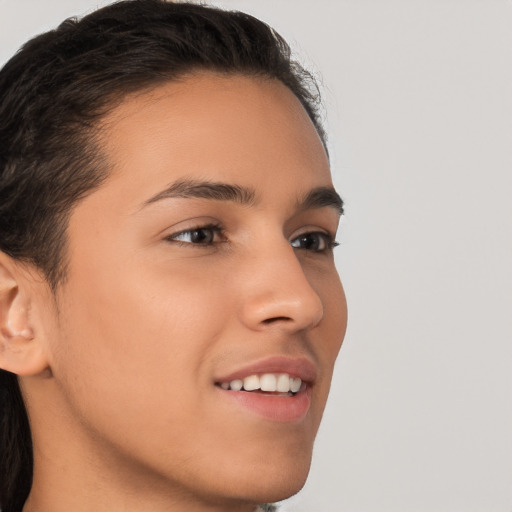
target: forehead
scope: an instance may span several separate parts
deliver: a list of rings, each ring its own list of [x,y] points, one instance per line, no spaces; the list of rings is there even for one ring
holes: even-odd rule
[[[266,177],[274,179],[281,168],[293,167],[298,179],[320,179],[324,185],[330,178],[329,165],[322,143],[310,118],[294,94],[283,84],[276,80],[234,75],[222,75],[204,72],[159,86],[150,91],[130,96],[107,116],[101,127],[101,146],[113,179],[122,179],[122,175],[135,170],[153,179],[186,178],[192,173],[206,179],[217,178],[220,171],[224,178],[242,184]]]

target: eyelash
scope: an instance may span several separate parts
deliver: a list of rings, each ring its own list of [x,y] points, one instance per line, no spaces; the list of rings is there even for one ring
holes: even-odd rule
[[[224,235],[224,230],[221,225],[213,224],[208,224],[181,231],[181,232],[166,237],[167,241],[178,244],[182,246],[194,246],[205,247],[210,246],[216,243],[221,243],[226,241]],[[330,234],[318,231],[312,231],[303,233],[292,240],[290,243],[294,248],[301,250],[306,250],[317,253],[323,253],[331,251],[339,245]],[[320,245],[320,248],[313,249],[306,247],[296,246],[292,244],[302,239],[303,244],[311,243]],[[202,241],[193,241],[194,235],[197,236],[202,232],[203,236],[208,231],[211,235],[206,242]],[[185,235],[189,235],[189,241],[178,240]],[[217,235],[224,239],[219,242],[214,240]]]

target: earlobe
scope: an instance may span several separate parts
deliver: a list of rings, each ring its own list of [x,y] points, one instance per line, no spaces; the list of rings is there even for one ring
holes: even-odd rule
[[[26,280],[22,275],[21,270],[11,258],[3,253],[0,253],[0,368],[21,376],[35,375],[47,369],[47,365],[40,341],[36,338],[30,316],[31,294]]]

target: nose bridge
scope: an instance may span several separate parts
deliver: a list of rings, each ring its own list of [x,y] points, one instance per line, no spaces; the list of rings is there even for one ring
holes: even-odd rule
[[[243,319],[252,329],[260,329],[271,324],[278,324],[289,331],[299,331],[314,327],[319,323],[323,316],[323,306],[321,298],[311,285],[298,258],[290,244],[282,236],[278,243],[260,245],[257,251],[252,252],[247,261],[245,282],[246,284],[242,308]]]

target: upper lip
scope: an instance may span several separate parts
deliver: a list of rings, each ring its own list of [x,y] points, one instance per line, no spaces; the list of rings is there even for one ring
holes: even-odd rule
[[[299,357],[295,358],[282,356],[273,356],[246,364],[220,377],[215,379],[215,383],[229,382],[236,379],[243,379],[248,376],[258,374],[272,373],[276,374],[283,373],[291,376],[300,378],[304,382],[311,383],[315,381],[317,376],[317,369],[314,363],[309,359],[305,357]]]

